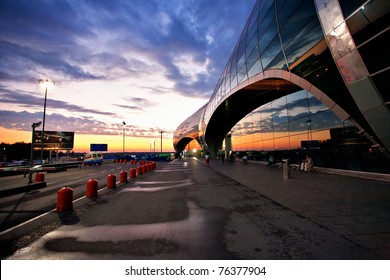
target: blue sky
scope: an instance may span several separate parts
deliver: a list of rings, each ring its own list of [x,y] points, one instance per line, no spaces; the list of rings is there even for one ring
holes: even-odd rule
[[[167,131],[164,137],[170,137],[178,125],[208,101],[248,18],[256,0],[162,0],[158,1],[148,0],[85,1],[67,0],[0,0],[0,133],[0,143],[14,132],[26,132],[15,137],[29,137],[25,139],[15,139],[15,141],[29,141],[32,122],[42,120],[44,91],[38,87],[37,79],[50,79],[56,82],[55,88],[49,89],[45,130],[75,131],[76,135],[115,135],[122,134],[122,121],[126,122],[126,135],[130,137],[159,137],[159,130]]]

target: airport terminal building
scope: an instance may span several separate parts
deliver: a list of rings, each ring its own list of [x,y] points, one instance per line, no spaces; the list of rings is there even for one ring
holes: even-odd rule
[[[293,162],[299,162],[304,154],[311,153],[316,166],[375,172],[390,173],[390,92],[387,87],[390,80],[389,38],[390,4],[389,0],[259,0],[257,1],[208,103],[179,125],[174,134],[173,144],[176,152],[182,153],[192,141],[196,141],[203,151],[215,156],[221,153],[248,154],[252,160],[265,160],[270,153],[279,158],[288,158]]]

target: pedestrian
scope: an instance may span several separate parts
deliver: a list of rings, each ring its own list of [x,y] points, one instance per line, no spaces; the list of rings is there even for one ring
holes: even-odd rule
[[[206,153],[205,158],[207,168],[208,166],[209,168],[210,157],[209,153]]]
[[[267,167],[270,167],[275,164],[275,160],[273,156],[274,155],[270,155],[268,161]]]
[[[313,160],[310,156],[310,155],[307,154],[305,159],[301,164],[300,170],[306,172],[310,172],[313,166]]]
[[[234,161],[234,153],[235,152],[231,151],[229,157],[230,162],[233,163]]]
[[[223,151],[220,156],[221,160],[222,165],[223,164],[225,159],[225,154]]]

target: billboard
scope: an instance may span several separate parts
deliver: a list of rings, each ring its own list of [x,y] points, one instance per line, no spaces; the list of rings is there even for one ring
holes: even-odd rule
[[[90,149],[91,153],[93,151],[100,151],[100,152],[104,151],[108,151],[108,144],[90,144]]]
[[[73,149],[74,145],[74,132],[51,131],[46,131],[44,132],[43,143],[44,149]],[[34,134],[34,148],[38,150],[41,146],[42,140],[42,131],[35,131]]]

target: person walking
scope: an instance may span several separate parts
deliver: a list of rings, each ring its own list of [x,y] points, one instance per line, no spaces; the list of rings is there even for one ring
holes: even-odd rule
[[[223,164],[225,159],[225,154],[223,151],[220,156],[221,160],[222,165]]]
[[[205,158],[207,168],[208,167],[209,167],[210,160],[210,156],[209,153],[206,153]]]

